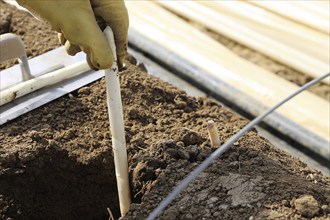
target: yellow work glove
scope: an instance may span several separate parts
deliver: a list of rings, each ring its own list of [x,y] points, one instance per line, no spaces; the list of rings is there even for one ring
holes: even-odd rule
[[[108,25],[113,29],[115,41],[118,65],[121,69],[123,66],[127,49],[127,35],[129,22],[127,10],[125,6],[124,0],[16,0],[19,4],[27,9],[36,16],[49,22],[53,29],[59,32],[59,37],[60,41],[65,47],[68,54],[73,55],[82,50],[87,54],[87,60],[90,66],[95,69],[105,69],[111,67],[113,63],[113,58],[111,50],[107,41],[101,29]]]

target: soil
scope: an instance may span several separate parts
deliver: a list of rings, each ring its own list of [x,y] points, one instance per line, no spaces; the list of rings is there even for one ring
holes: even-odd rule
[[[108,219],[108,207],[117,219],[119,212],[106,101],[105,82],[101,79],[16,119],[0,127],[0,219]],[[137,64],[134,58],[129,56],[127,60],[127,67],[120,75],[124,113],[131,189],[133,203],[124,219],[142,219],[188,174],[216,149],[210,146],[206,129],[206,122],[213,119],[217,124],[222,142],[224,142],[245,125],[248,121],[224,107],[206,98],[189,97],[183,91],[147,74],[142,64]],[[252,130],[237,141],[232,148],[219,158],[204,172],[165,210],[159,219],[330,219],[330,178],[315,170],[310,169],[304,163],[275,147],[258,134],[256,130]],[[1,14],[1,29],[20,34],[33,56],[58,46],[55,33],[46,25],[27,14],[0,2]],[[10,63],[0,67],[5,68],[14,63]]]

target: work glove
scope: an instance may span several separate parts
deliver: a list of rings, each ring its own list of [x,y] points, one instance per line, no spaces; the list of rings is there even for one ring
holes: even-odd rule
[[[117,59],[119,68],[123,67],[127,48],[127,35],[129,22],[127,10],[125,6],[124,0],[16,0],[20,5],[28,10],[37,17],[45,20],[49,22],[53,29],[59,32],[59,38],[61,43],[65,46],[66,50],[69,55],[74,55],[78,52],[83,51],[87,54],[87,63],[94,69],[106,69],[111,67],[113,63],[113,56],[108,43],[102,31],[108,24],[113,29],[116,47]]]

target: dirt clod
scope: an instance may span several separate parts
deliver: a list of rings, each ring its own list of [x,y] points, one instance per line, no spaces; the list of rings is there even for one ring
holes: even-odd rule
[[[317,201],[313,196],[309,195],[304,195],[294,201],[294,204],[295,208],[302,216],[311,218],[318,214],[319,210],[319,205]]]
[[[322,211],[326,214],[326,213],[330,214],[330,205],[322,205],[321,207]]]
[[[12,15],[11,12],[4,10],[3,12],[1,9],[0,20],[0,34],[10,33],[8,32],[10,32],[11,24],[11,19]]]

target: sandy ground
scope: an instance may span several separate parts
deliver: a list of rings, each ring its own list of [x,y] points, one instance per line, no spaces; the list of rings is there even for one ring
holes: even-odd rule
[[[106,208],[110,208],[115,216],[119,216],[111,143],[106,103],[104,78],[14,120],[0,128],[0,219],[106,219],[109,215]],[[205,98],[189,97],[181,90],[147,74],[142,65],[136,65],[134,57],[128,57],[127,68],[120,76],[121,81],[132,196],[133,202],[126,219],[142,219],[190,172],[215,150],[210,146],[206,129],[206,122],[211,119],[216,122],[223,143],[248,122],[228,109]],[[308,168],[305,164],[280,150],[258,135],[257,130],[252,130],[238,140],[230,150],[219,158],[204,172],[165,210],[160,219],[330,219],[330,179],[319,172]],[[42,24],[23,12],[19,12],[1,2],[1,29],[19,34],[31,52],[30,57],[35,56],[58,46],[56,35],[47,25]],[[11,63],[0,66],[3,68],[8,67]]]

